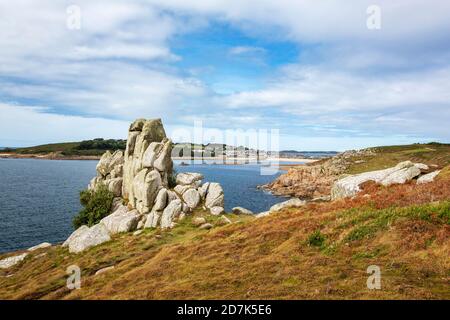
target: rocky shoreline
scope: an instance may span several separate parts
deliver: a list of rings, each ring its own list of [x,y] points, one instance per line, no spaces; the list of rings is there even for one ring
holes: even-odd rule
[[[109,214],[105,216],[97,223],[91,226],[83,225],[73,232],[62,245],[71,253],[78,253],[111,240],[115,234],[132,232],[137,236],[146,228],[165,230],[174,228],[187,217],[191,217],[194,225],[200,229],[209,229],[226,224],[233,223],[226,217],[224,191],[218,182],[203,182],[203,175],[193,172],[185,172],[173,176],[172,143],[166,136],[164,128],[160,119],[138,119],[130,125],[127,143],[125,151],[105,152],[96,166],[97,175],[89,183],[88,190],[94,192],[101,186],[107,188],[115,197]],[[364,184],[370,181],[385,186],[396,184],[402,184],[415,180],[416,185],[432,182],[439,174],[441,170],[432,170],[427,164],[404,161],[390,168],[351,175],[344,173],[357,156],[370,156],[375,152],[371,149],[356,151],[348,151],[331,158],[302,166],[294,167],[263,188],[278,195],[293,196],[293,198],[275,205],[265,212],[254,213],[245,208],[237,207],[231,209],[234,215],[245,215],[256,219],[264,217],[286,208],[301,207],[312,201],[327,201],[356,196],[362,189]],[[43,243],[0,260],[0,268],[7,269],[24,260],[30,251],[52,247],[50,243]],[[213,223],[208,222],[207,215],[217,217]],[[201,212],[201,217],[195,214]]]

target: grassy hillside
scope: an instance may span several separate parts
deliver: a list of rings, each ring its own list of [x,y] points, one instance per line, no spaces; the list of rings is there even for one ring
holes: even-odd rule
[[[426,144],[418,144],[394,146],[390,146],[371,148],[368,150],[373,150],[375,154],[369,155],[356,156],[351,159],[352,163],[346,172],[351,174],[388,168],[394,166],[402,161],[410,160],[414,162],[424,163],[430,166],[432,170],[443,167],[450,164],[450,144],[430,143]]]
[[[86,140],[79,142],[55,143],[23,148],[19,148],[9,151],[18,154],[59,154],[63,156],[77,156],[81,155],[98,156],[102,155],[107,150],[115,151],[116,150],[124,150],[126,145],[126,140],[116,140],[112,139],[106,140],[99,138],[98,139]]]
[[[170,231],[146,230],[142,235],[122,234],[114,237],[112,241],[75,255],[60,247],[54,247],[35,252],[11,270],[0,270],[0,298],[41,299],[259,299],[450,299],[448,288],[450,273],[450,179],[445,175],[431,184],[419,185],[412,183],[387,187],[368,184],[360,195],[355,198],[326,203],[311,203],[303,208],[286,210],[258,220],[250,216],[230,216],[234,224],[201,231],[191,224],[191,216]],[[82,268],[82,286],[80,290],[69,291],[66,287],[66,268],[74,263]],[[366,288],[367,268],[370,264],[381,267],[382,290],[370,290]],[[116,267],[100,275],[95,275],[96,270],[113,265]],[[208,215],[207,219],[214,224],[216,218]],[[201,210],[194,215],[205,215]]]

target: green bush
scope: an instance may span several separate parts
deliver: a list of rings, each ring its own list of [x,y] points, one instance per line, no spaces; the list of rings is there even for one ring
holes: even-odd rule
[[[91,190],[84,190],[80,192],[80,202],[84,207],[73,219],[73,225],[75,229],[79,228],[80,226],[85,225],[91,226],[99,222],[103,218],[109,214],[112,206],[114,196],[113,193],[108,190],[106,186],[100,184],[95,191]]]
[[[325,241],[325,236],[318,230],[309,235],[309,236],[307,240],[308,245],[311,246],[321,247],[324,245]]]

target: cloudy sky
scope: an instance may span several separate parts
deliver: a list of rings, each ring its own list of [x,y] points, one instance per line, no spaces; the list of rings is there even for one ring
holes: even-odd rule
[[[169,134],[181,128],[189,130],[196,121],[203,121],[203,127],[220,129],[280,129],[280,145],[281,149],[316,150],[341,150],[368,146],[433,141],[450,142],[450,2],[446,0],[419,1],[415,0],[302,0],[149,0],[145,1],[81,0],[64,1],[0,0],[0,146],[25,146],[51,142],[70,141],[100,137],[125,138],[129,122],[137,117],[162,118]],[[371,4],[381,9],[381,29],[368,29],[367,22],[373,11],[366,11]]]

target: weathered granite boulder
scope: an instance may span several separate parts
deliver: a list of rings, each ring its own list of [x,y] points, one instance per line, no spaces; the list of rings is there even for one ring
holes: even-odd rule
[[[24,260],[28,253],[22,253],[22,254],[14,256],[13,256],[0,260],[0,268],[3,269],[9,268],[15,265]]]
[[[293,198],[286,201],[279,203],[276,204],[271,207],[269,211],[271,213],[282,210],[283,209],[291,207],[300,207],[305,205],[306,203],[306,201],[298,199],[299,198]]]
[[[192,224],[195,226],[199,226],[207,222],[205,218],[203,217],[196,217],[192,220]]]
[[[97,172],[97,176],[92,179],[88,187],[89,190],[94,190],[101,184],[105,185],[114,195],[116,197],[120,197],[122,193],[122,175],[124,159],[123,152],[117,149],[112,155],[110,151],[107,151],[103,154],[96,167]]]
[[[202,178],[203,180],[203,175],[199,173],[196,173],[189,172],[185,173],[179,173],[176,177],[176,181],[177,185],[183,185],[200,186],[197,184],[201,183]]]
[[[244,215],[252,215],[253,213],[253,212],[245,208],[241,207],[236,207],[232,208],[233,215],[234,214],[239,215],[243,214]]]
[[[107,151],[103,154],[96,167],[97,172],[101,174],[104,178],[105,177],[109,174],[114,170],[115,170],[116,166],[120,166],[123,165],[124,161],[124,156],[122,151],[118,150],[113,153],[112,155],[110,151]]]
[[[127,207],[122,205],[122,206],[118,208],[115,212],[102,219],[101,221],[104,225],[108,231],[110,235],[123,232],[128,232],[136,230],[139,221],[142,215],[136,210],[128,211]]]
[[[435,177],[442,171],[440,170],[439,170],[423,175],[417,179],[417,184],[423,184],[433,182]]]
[[[163,189],[160,189],[156,197],[155,202],[152,209],[153,210],[159,211],[164,209],[166,206],[167,205],[168,193],[166,188],[161,188]]]
[[[382,170],[372,171],[346,177],[335,182],[331,191],[331,196],[333,200],[336,199],[343,198],[356,195],[360,190],[360,185],[365,182],[372,181],[379,183],[385,186],[388,186],[392,184],[399,184],[407,182],[421,174],[421,170],[425,170],[424,164],[415,164],[410,161],[406,161],[400,163],[394,167]]]
[[[205,223],[201,225],[200,224],[199,229],[204,229],[208,230],[214,227],[211,223]]]
[[[307,202],[303,200],[301,200],[297,198],[292,198],[288,200],[274,205],[267,211],[261,212],[257,214],[253,215],[257,218],[259,218],[264,217],[286,208],[290,208],[294,207],[296,208],[304,206]]]
[[[177,199],[172,201],[171,201],[168,205],[164,210],[161,217],[161,222],[160,224],[162,229],[169,228],[173,227],[173,223],[176,218],[178,217],[182,210],[182,204],[181,200]]]
[[[261,212],[255,215],[256,218],[259,218],[264,217],[270,215],[271,212],[269,211],[263,211],[265,212]]]
[[[74,253],[78,253],[83,251],[94,246],[98,245],[111,240],[111,238],[107,229],[103,223],[99,223],[91,227],[83,226],[78,229],[65,241],[63,245],[64,247],[68,246],[69,252]]]
[[[107,267],[100,269],[97,271],[96,271],[94,275],[96,276],[114,269],[116,267],[114,266],[111,266]]]
[[[152,208],[157,195],[159,191],[162,187],[162,183],[160,173],[156,170],[152,170],[148,168],[144,168],[134,177],[132,186],[129,195],[129,203],[132,207],[137,209],[141,213],[145,214],[149,212]]]
[[[224,195],[223,190],[220,184],[214,182],[209,184],[208,190],[205,201],[205,205],[207,208],[211,208],[216,206],[223,207],[224,207]]]
[[[219,206],[216,206],[209,209],[210,210],[210,214],[213,215],[217,216],[225,213],[225,212],[224,208]]]
[[[201,198],[199,193],[196,189],[190,188],[190,189],[184,192],[183,195],[183,199],[189,208],[193,209],[197,207],[200,202]]]
[[[44,243],[41,243],[37,245],[31,247],[26,250],[28,251],[35,251],[35,250],[48,248],[52,246],[51,243],[46,242],[42,242]]]
[[[163,211],[161,210],[155,210],[155,208],[153,208],[151,212],[148,215],[144,225],[144,228],[155,228],[159,225],[161,216],[162,216]]]
[[[233,222],[230,219],[223,215],[217,220],[216,224],[220,226],[227,225],[227,224],[231,224]]]
[[[183,195],[186,191],[192,188],[192,186],[188,185],[176,185],[174,189],[174,191],[178,193],[179,195]]]
[[[208,191],[209,185],[211,183],[207,182],[205,183],[201,186],[198,189],[200,195],[203,200],[204,200]]]
[[[113,178],[105,181],[105,183],[109,191],[111,191],[114,195],[115,197],[119,197],[121,196],[122,188],[122,183],[123,179],[119,177],[120,178]]]
[[[168,190],[167,193],[168,197],[167,202],[169,203],[174,200],[179,199],[180,199],[180,198],[177,193],[172,190]]]

